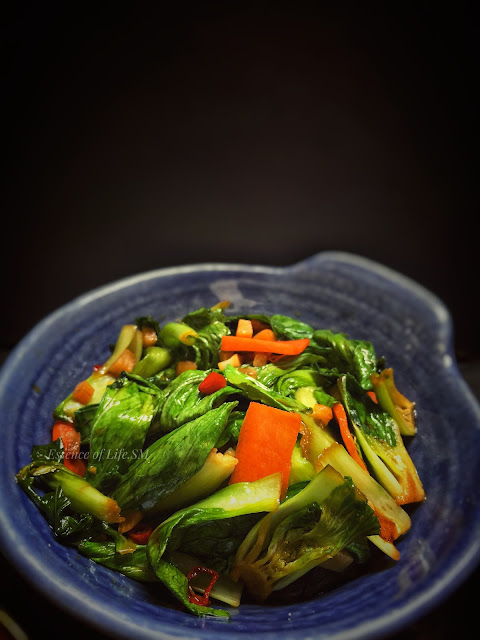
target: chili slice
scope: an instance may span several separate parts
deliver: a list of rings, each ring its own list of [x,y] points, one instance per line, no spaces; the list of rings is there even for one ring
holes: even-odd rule
[[[225,387],[227,383],[226,378],[218,372],[213,371],[206,376],[206,377],[199,385],[199,391],[204,394],[208,395],[213,393]]]
[[[219,576],[218,572],[210,568],[201,566],[193,567],[186,576],[188,585],[188,598],[191,603],[203,606],[207,606],[210,600],[209,599],[211,591],[216,581],[218,580]],[[199,595],[194,592],[193,588],[189,582],[201,573],[205,573],[211,576],[210,582],[206,588],[203,595]]]
[[[152,533],[152,527],[144,523],[137,523],[128,533],[128,537],[136,544],[143,545],[147,543]]]

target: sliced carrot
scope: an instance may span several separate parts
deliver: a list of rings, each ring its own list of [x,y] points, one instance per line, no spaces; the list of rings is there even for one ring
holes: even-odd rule
[[[276,341],[277,339],[274,332],[269,328],[265,328],[260,331],[254,335],[255,339],[265,340]]]
[[[374,391],[367,391],[367,395],[371,398],[373,402],[378,403],[377,397]]]
[[[261,340],[254,338],[246,338],[229,335],[222,337],[221,349],[225,351],[267,353],[272,353],[286,355],[297,355],[303,352],[309,344],[309,338],[294,340],[283,341],[277,340]]]
[[[331,420],[333,416],[332,408],[324,404],[316,403],[313,407],[312,411],[312,415],[315,420],[320,426],[325,427]]]
[[[233,367],[237,368],[243,364],[243,359],[236,353],[234,353],[231,357],[225,360],[218,362],[218,367],[220,370],[224,370],[229,363]]]
[[[127,372],[131,372],[136,364],[137,360],[136,355],[127,347],[114,362],[109,367],[108,371],[112,376],[118,377],[123,371]]]
[[[344,407],[341,403],[335,403],[333,407],[333,414],[334,414],[339,426],[342,439],[347,450],[350,455],[357,463],[361,467],[368,472],[367,468],[359,454],[357,448],[356,443],[350,430],[348,425],[348,421]]]
[[[141,329],[142,337],[142,344],[144,348],[149,348],[147,347],[153,346],[157,343],[158,339],[156,331],[151,327],[146,326]]]
[[[179,361],[176,366],[176,373],[177,377],[179,375],[185,371],[190,370],[196,370],[197,366],[195,362],[186,360],[184,361]]]
[[[86,379],[77,384],[72,394],[72,398],[77,402],[84,405],[88,404],[94,394],[94,388]]]
[[[241,482],[251,482],[278,472],[282,473],[282,497],[284,497],[287,489],[290,472],[292,452],[301,426],[301,418],[299,414],[285,411],[255,402],[250,403],[240,430],[235,456],[238,461],[230,480],[230,484]]]
[[[253,334],[253,330],[252,321],[245,319],[239,319],[237,324],[236,335],[238,337],[252,338]]]

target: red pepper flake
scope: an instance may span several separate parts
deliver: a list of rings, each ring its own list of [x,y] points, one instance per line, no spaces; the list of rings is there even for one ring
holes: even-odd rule
[[[196,567],[192,568],[186,577],[188,583],[201,573],[205,573],[211,576],[210,582],[206,588],[203,595],[196,594],[190,584],[188,584],[188,598],[191,603],[206,607],[210,601],[209,599],[211,591],[215,583],[219,579],[219,574],[213,569],[201,566]]]
[[[218,372],[213,371],[206,376],[206,377],[199,385],[199,391],[204,394],[208,395],[213,393],[225,387],[227,383],[226,378]]]
[[[128,537],[136,544],[143,545],[147,543],[153,531],[152,527],[144,523],[137,523],[128,533]]]

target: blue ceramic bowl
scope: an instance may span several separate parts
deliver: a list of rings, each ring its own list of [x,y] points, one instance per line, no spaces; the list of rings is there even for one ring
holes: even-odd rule
[[[480,558],[480,408],[459,373],[453,356],[451,319],[443,304],[424,288],[382,266],[349,254],[332,252],[320,254],[287,268],[220,264],[209,264],[159,270],[128,278],[82,296],[43,320],[23,339],[2,368],[0,383],[0,407],[2,442],[0,533],[2,549],[27,580],[71,614],[117,638],[134,639],[172,638],[240,640],[250,633],[263,640],[377,638],[393,633],[416,620],[442,601],[471,573]],[[198,307],[212,305],[222,299],[232,300],[234,311],[280,313],[295,316],[316,327],[342,331],[355,338],[370,340],[394,369],[397,386],[417,404],[418,432],[408,448],[424,483],[428,500],[412,511],[412,528],[398,544],[401,561],[385,570],[372,572],[317,599],[288,606],[241,606],[228,622],[198,618],[160,605],[149,588],[97,565],[56,541],[42,516],[14,482],[15,473],[29,461],[32,444],[49,441],[53,409],[96,362],[104,361],[121,325],[145,314],[173,320]]]

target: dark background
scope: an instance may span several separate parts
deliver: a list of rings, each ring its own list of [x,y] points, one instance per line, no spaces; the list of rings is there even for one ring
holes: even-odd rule
[[[479,352],[472,303],[476,291],[477,205],[473,165],[478,159],[478,137],[474,132],[478,103],[472,94],[478,82],[478,59],[474,36],[475,21],[469,4],[316,2],[130,3],[101,2],[93,11],[81,3],[24,3],[3,20],[2,35],[6,71],[4,85],[4,222],[2,266],[5,305],[0,334],[3,347],[10,348],[44,315],[89,289],[127,275],[161,267],[205,261],[222,261],[285,265],[322,250],[340,249],[371,257],[414,278],[438,294],[453,311],[460,350]]]
[[[474,311],[477,293],[477,190],[473,171],[478,159],[477,112],[478,56],[474,36],[475,23],[471,3],[233,2],[217,3],[100,3],[92,9],[81,3],[16,3],[5,16],[2,24],[4,133],[2,276],[1,351],[6,355],[32,326],[50,312],[80,294],[121,277],[166,266],[215,261],[286,265],[324,250],[344,250],[372,258],[417,280],[443,299],[453,315],[458,362],[478,381],[479,342]],[[427,628],[435,631],[437,640],[447,636],[447,619],[438,614],[408,631],[408,638],[427,638]],[[450,603],[449,621],[463,600],[461,594]]]

